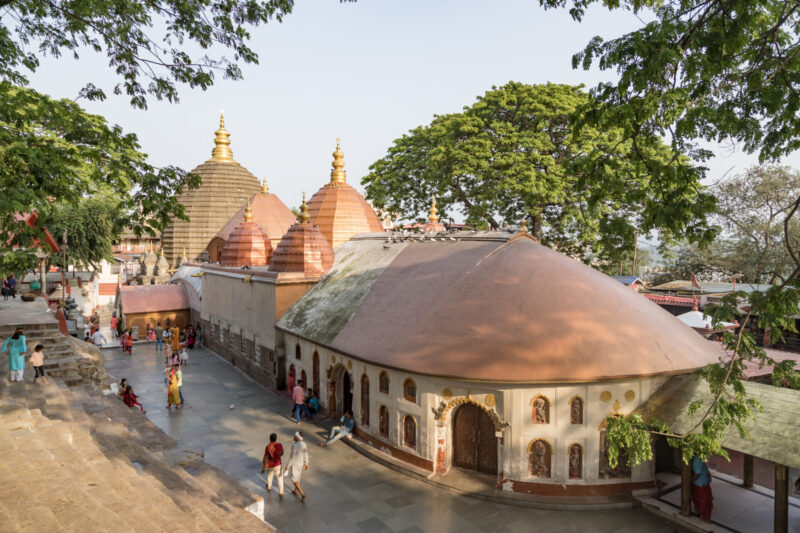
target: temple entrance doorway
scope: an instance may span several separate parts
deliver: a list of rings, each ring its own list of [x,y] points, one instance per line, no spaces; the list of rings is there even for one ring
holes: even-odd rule
[[[486,412],[473,404],[468,403],[458,408],[453,417],[453,466],[487,474],[497,475],[498,467],[498,446],[494,423]]]
[[[343,375],[343,410],[341,414],[343,415],[344,413],[352,410],[353,398],[352,386],[351,379],[349,372],[345,371]]]
[[[352,410],[353,402],[352,380],[348,371],[342,365],[338,365],[332,370],[329,386],[330,395],[329,400],[330,416],[334,417],[338,419],[346,412]]]

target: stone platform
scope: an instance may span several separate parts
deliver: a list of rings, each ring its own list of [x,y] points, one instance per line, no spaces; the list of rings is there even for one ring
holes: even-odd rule
[[[116,397],[86,386],[67,387],[59,378],[50,378],[48,385],[31,383],[31,375],[22,383],[9,383],[4,377],[0,382],[0,493],[0,530],[20,532],[63,531],[89,532],[218,531],[275,531],[258,517],[263,514],[263,499],[245,490],[226,474],[194,457],[186,468],[176,463],[192,455],[183,453],[174,440],[166,435],[137,410],[129,409]]]

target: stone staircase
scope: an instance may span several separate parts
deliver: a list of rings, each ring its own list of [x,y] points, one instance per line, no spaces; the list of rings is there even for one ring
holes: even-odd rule
[[[96,532],[107,531],[151,532],[156,531],[275,531],[254,515],[263,516],[263,499],[248,492],[223,472],[196,459],[189,466],[181,467],[174,458],[180,447],[137,410],[129,409],[115,396],[87,386],[68,387],[60,378],[52,379],[48,385],[33,384],[29,375],[23,384],[0,380],[0,491],[0,530],[25,532],[56,531]]]
[[[17,327],[23,327],[29,355],[39,343],[45,347],[45,369],[49,374],[58,372],[61,367],[71,367],[70,363],[75,363],[83,357],[75,353],[69,339],[58,330],[58,322],[53,318],[52,322],[43,320],[48,316],[44,315],[41,321],[35,323],[13,324],[0,324],[0,339],[4,340],[12,335]]]

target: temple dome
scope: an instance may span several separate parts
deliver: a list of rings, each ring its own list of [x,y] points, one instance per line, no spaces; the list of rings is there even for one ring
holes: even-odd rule
[[[323,275],[330,269],[334,262],[334,253],[331,246],[316,226],[309,222],[309,211],[304,195],[301,207],[301,214],[297,223],[291,226],[275,249],[269,269],[278,272],[299,272],[308,275]]]
[[[288,207],[274,194],[270,193],[265,179],[262,183],[262,190],[250,198],[253,221],[260,225],[270,238],[272,249],[276,248],[283,236],[292,224],[296,221],[296,217]],[[244,220],[246,207],[242,206],[219,231],[208,244],[209,257],[212,262],[219,260],[220,254],[234,229]]]
[[[256,177],[234,160],[230,147],[229,132],[225,129],[224,118],[221,113],[220,120],[220,127],[215,133],[215,145],[210,159],[190,171],[201,176],[203,183],[196,189],[183,191],[179,196],[179,202],[184,206],[188,221],[176,219],[163,230],[162,245],[167,259],[170,265],[176,265],[184,248],[190,261],[201,259],[209,242],[231,218],[252,196],[260,191],[261,187]]]
[[[246,207],[244,219],[231,233],[222,251],[219,263],[223,266],[265,266],[269,264],[272,254],[272,248],[269,236],[258,223],[253,220],[250,203]]]
[[[379,218],[373,209],[356,189],[346,183],[346,172],[344,168],[343,152],[341,150],[338,138],[336,149],[333,153],[334,160],[332,165],[331,180],[311,197],[308,206],[312,224],[317,225],[320,231],[330,244],[333,249],[350,239],[354,235],[364,233],[384,232],[384,228]]]
[[[524,231],[512,237],[503,232],[461,233],[452,238],[423,241],[398,237],[389,240],[375,235],[355,237],[338,249],[335,264],[323,279],[301,297],[276,325],[278,329],[368,363],[416,374],[483,381],[541,383],[585,382],[687,373],[719,360],[720,349],[654,303],[602,273],[542,245]]]

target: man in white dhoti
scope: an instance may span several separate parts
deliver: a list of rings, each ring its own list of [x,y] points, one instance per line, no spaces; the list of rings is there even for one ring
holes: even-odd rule
[[[291,493],[296,496],[300,493],[301,498],[301,502],[305,502],[306,496],[301,487],[300,482],[303,471],[308,469],[308,464],[309,460],[307,447],[303,440],[303,436],[302,432],[295,432],[294,437],[294,442],[291,448],[288,462],[286,463],[284,475],[290,475],[295,488]]]

